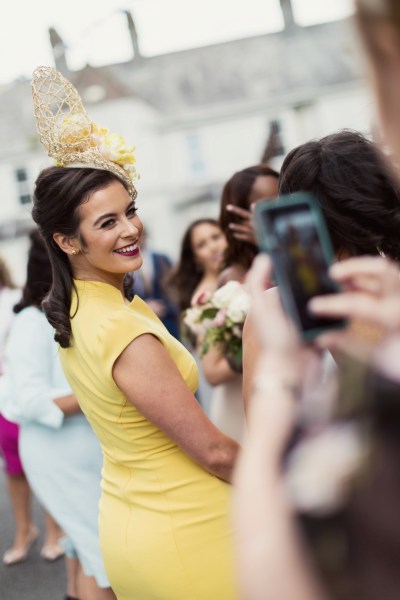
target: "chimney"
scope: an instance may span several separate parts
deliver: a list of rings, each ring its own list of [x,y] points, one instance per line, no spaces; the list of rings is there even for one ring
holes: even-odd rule
[[[49,36],[56,68],[64,75],[68,75],[69,71],[66,60],[66,46],[62,39],[55,29],[51,27],[49,30]]]
[[[127,10],[124,10],[127,20],[129,32],[133,49],[134,55],[134,59],[137,59],[141,57],[140,49],[138,40],[138,36],[134,21],[131,12]]]
[[[292,4],[292,0],[280,0],[281,8],[284,20],[285,30],[290,30],[297,27],[294,17]]]
[[[269,135],[261,159],[262,164],[268,164],[276,158],[285,155],[285,149],[282,138],[281,131],[281,126],[279,121],[275,120],[270,122],[269,129]]]

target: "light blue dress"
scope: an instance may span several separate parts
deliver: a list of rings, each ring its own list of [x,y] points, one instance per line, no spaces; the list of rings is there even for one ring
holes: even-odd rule
[[[110,587],[103,565],[98,538],[98,505],[100,494],[102,455],[99,443],[83,413],[66,417],[52,400],[72,393],[63,373],[52,329],[43,313],[35,307],[27,307],[14,318],[7,345],[5,356],[5,374],[2,389],[2,412],[7,419],[20,424],[19,450],[25,473],[36,496],[64,531],[73,547],[69,549],[68,554],[77,556],[86,575],[95,577],[99,587]]]

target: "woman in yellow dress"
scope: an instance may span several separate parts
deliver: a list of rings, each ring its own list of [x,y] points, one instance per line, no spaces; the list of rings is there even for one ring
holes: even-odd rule
[[[228,507],[230,482],[238,445],[210,422],[193,395],[197,385],[197,371],[191,355],[166,329],[144,302],[136,297],[129,303],[124,296],[124,276],[141,267],[140,240],[142,229],[135,202],[136,193],[126,171],[117,169],[109,160],[71,154],[71,168],[64,150],[62,167],[50,167],[41,172],[36,182],[33,216],[46,242],[53,268],[53,288],[44,305],[47,317],[56,330],[56,339],[61,346],[60,357],[68,380],[102,445],[104,460],[99,522],[100,540],[106,570],[117,600],[236,600]],[[34,89],[44,89],[43,77],[54,77],[54,71],[36,74]],[[69,136],[61,149],[68,150]],[[36,112],[40,133],[42,124]]]

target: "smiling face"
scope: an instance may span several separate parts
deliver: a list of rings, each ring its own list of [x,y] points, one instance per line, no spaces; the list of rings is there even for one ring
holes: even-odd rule
[[[97,191],[85,202],[79,208],[79,236],[67,239],[62,237],[54,239],[70,257],[74,279],[98,281],[111,284],[121,289],[124,276],[127,272],[138,270],[142,263],[142,259],[139,248],[139,243],[143,228],[142,224],[136,213],[136,207],[129,194],[121,183],[115,181],[106,187]]]
[[[218,274],[221,270],[224,262],[224,255],[227,245],[226,238],[221,229],[217,226],[210,223],[204,223],[196,225],[192,231],[191,237],[191,241],[193,253],[196,262],[205,274],[210,273],[214,273]]]

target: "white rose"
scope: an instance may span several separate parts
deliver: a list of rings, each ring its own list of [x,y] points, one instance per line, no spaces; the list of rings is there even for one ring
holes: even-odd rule
[[[227,317],[234,323],[243,323],[246,317],[250,307],[250,299],[248,295],[244,290],[241,285],[240,288],[232,301],[229,305],[227,309]]]
[[[198,309],[194,308],[191,308],[186,310],[185,315],[183,320],[186,325],[191,328],[197,323],[199,322],[200,314],[201,314]]]
[[[231,281],[218,289],[217,289],[212,298],[212,302],[215,307],[220,308],[226,308],[230,305],[232,301],[242,288],[242,286],[239,282],[235,281]]]
[[[208,329],[212,324],[212,319],[205,319],[201,320],[201,316],[203,311],[198,307],[192,307],[194,308],[187,309],[183,320],[184,324],[191,330],[191,332],[197,336],[203,337]]]

